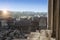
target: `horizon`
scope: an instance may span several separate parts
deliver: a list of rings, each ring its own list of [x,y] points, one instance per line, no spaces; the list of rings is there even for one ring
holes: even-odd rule
[[[35,12],[33,11],[17,11],[5,10],[5,11],[10,12]],[[41,13],[48,13],[46,12],[38,12]],[[1,11],[3,12],[4,10],[0,10]],[[36,11],[36,13],[37,13],[37,12]]]
[[[38,12],[48,12],[48,0],[0,0],[0,10],[5,10],[12,11],[16,11],[21,12],[25,11]]]

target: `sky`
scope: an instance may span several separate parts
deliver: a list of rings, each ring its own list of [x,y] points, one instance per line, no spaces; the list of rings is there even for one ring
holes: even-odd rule
[[[28,11],[41,12],[48,12],[48,0],[0,0],[0,10],[4,10],[15,11]]]

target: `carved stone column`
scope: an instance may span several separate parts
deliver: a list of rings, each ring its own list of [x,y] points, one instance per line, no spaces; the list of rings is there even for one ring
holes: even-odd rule
[[[51,36],[55,37],[56,35],[56,40],[60,40],[59,36],[60,38],[60,11],[59,13],[60,7],[60,2],[59,4],[60,1],[58,0],[49,0],[49,3],[48,10],[49,8],[48,13],[48,29],[52,29],[53,34],[52,32],[53,35]]]
[[[53,0],[49,0],[48,3],[49,3],[48,6],[48,29],[52,30],[53,24]]]
[[[60,8],[60,2],[59,4],[60,0],[56,0],[55,4],[56,2],[55,6],[56,5],[55,11],[56,17],[55,19],[56,21],[56,40],[60,40],[60,10],[59,12]]]

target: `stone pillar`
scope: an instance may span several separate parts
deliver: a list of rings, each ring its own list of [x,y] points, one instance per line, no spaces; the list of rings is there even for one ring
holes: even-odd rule
[[[48,6],[48,29],[52,30],[53,24],[53,0],[49,0],[48,3],[49,3]]]
[[[56,23],[56,40],[60,40],[60,10],[59,12],[60,8],[60,2],[59,4],[60,0],[56,0],[55,4],[56,2],[55,6],[56,5],[55,9],[56,19],[55,17]]]
[[[51,30],[52,30],[52,36],[54,36],[54,31],[53,27],[54,29],[53,22],[54,24],[53,19],[53,0],[49,0],[48,3],[48,24],[47,22],[48,26],[48,29]]]
[[[59,19],[60,15],[60,11],[59,13],[60,7],[60,2],[59,4],[60,1],[58,0],[49,0],[49,4],[48,9],[49,7],[48,16],[48,25],[49,29],[52,29],[53,35],[54,36],[56,36],[56,40],[60,40],[60,37],[59,39],[60,35],[60,17]]]

